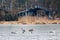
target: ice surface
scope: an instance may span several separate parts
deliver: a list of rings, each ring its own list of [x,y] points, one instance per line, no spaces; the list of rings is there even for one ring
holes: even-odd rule
[[[23,25],[15,24],[17,25],[11,24],[3,24],[5,25],[1,24],[0,25],[0,40],[60,40],[60,25],[58,24],[47,24],[33,25]]]

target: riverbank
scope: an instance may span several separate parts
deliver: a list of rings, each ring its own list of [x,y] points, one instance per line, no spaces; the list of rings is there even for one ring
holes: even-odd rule
[[[48,20],[47,17],[33,17],[29,16],[25,16],[23,17],[18,19],[18,21],[0,21],[0,24],[60,24],[60,20]]]

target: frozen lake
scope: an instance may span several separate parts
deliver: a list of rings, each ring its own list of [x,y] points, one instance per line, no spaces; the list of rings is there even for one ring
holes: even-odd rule
[[[47,24],[33,25],[23,25],[15,24],[17,25],[11,24],[6,25],[8,24],[6,24],[2,25],[4,24],[0,24],[0,40],[60,40],[60,24]]]

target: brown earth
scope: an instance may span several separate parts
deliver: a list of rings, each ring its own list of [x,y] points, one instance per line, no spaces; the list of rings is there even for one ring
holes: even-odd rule
[[[0,21],[0,24],[60,24],[60,20],[48,20],[47,17],[33,17],[29,16],[25,16],[23,17],[18,19],[18,21]]]

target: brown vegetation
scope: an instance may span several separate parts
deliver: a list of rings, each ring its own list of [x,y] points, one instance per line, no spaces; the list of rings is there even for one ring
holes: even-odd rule
[[[18,21],[0,21],[0,24],[60,24],[60,20],[48,20],[47,17],[33,17],[29,16],[25,16],[23,17],[18,19]]]

